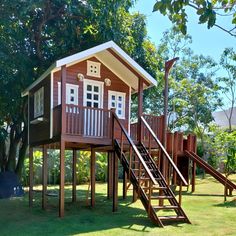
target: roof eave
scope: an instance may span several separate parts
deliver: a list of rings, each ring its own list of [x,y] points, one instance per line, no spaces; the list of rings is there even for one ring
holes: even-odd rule
[[[29,93],[29,91],[39,83],[50,74],[53,70],[54,69],[56,68],[56,63],[53,63],[42,75],[29,86],[21,93],[21,97],[27,96]]]

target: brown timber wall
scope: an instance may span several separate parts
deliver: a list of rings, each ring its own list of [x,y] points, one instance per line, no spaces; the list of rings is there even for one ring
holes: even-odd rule
[[[30,124],[29,131],[29,143],[32,144],[47,140],[50,138],[50,91],[51,85],[50,81],[50,76],[48,76],[30,91],[30,111],[29,109],[30,115],[30,121],[34,120],[34,93],[39,89],[44,86],[44,114],[39,117],[44,117],[44,121],[36,124]]]
[[[83,84],[85,84],[81,81],[78,81],[77,76],[78,73],[82,73],[84,75],[85,79],[93,80],[103,82],[105,78],[109,78],[111,81],[111,86],[106,86],[104,83],[103,105],[103,109],[108,109],[108,90],[116,91],[118,92],[122,92],[126,94],[125,109],[125,119],[121,121],[124,126],[125,124],[126,129],[128,129],[129,117],[129,103],[130,101],[129,86],[126,84],[119,78],[108,68],[99,61],[96,57],[92,57],[71,66],[67,67],[67,77],[66,81],[67,83],[79,85],[78,98],[78,104],[79,106],[83,106]],[[100,71],[101,75],[101,78],[94,77],[90,76],[87,75],[87,60],[93,61],[101,63]],[[61,80],[61,71],[59,71],[54,73],[54,78],[53,97],[54,101],[53,103],[54,107],[58,105],[58,84]]]

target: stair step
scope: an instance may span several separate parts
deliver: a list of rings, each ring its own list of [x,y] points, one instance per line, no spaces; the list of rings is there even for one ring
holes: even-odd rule
[[[187,219],[183,216],[159,216],[158,218],[162,221],[167,221],[171,220],[175,221],[176,219],[176,221],[181,220],[185,220]]]
[[[140,180],[150,180],[150,178],[148,177],[141,177]],[[137,177],[137,180],[139,180],[139,177]]]
[[[153,162],[149,161],[145,161],[146,164],[153,164]]]
[[[164,179],[159,178],[155,178],[156,181],[160,181]]]
[[[139,169],[135,168],[131,169],[134,171],[139,171]],[[144,169],[140,169],[140,171],[144,171]]]
[[[170,199],[174,198],[171,196],[160,195],[156,196],[151,196],[151,199]]]
[[[157,190],[163,190],[167,189],[167,187],[157,186],[153,186],[152,189]],[[149,187],[141,187],[144,189],[149,189]]]
[[[167,205],[165,206],[153,206],[154,210],[159,210],[172,209],[178,209],[178,206]]]
[[[139,171],[139,169],[134,168],[131,170],[135,171]],[[140,171],[145,171],[145,169],[141,169]],[[154,171],[154,169],[149,169],[150,171]]]

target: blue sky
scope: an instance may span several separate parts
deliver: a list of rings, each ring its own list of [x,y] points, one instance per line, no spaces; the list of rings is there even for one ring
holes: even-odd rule
[[[206,56],[208,55],[212,57],[217,61],[218,61],[221,54],[226,47],[234,47],[236,50],[236,38],[231,36],[225,32],[215,27],[208,30],[206,24],[198,24],[198,16],[193,12],[190,16],[188,20],[188,33],[192,36],[193,42],[190,46],[196,54],[202,54]],[[138,0],[134,7],[134,11],[138,11],[143,14],[147,16],[147,25],[148,35],[155,44],[158,45],[162,36],[163,32],[171,27],[171,23],[167,16],[163,16],[158,12],[152,12],[153,6],[157,0]],[[221,17],[218,23],[223,25],[227,25],[230,20],[225,17]]]

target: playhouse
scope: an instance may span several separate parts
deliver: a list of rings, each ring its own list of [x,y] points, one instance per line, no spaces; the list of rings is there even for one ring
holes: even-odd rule
[[[190,134],[185,140],[182,133],[177,132],[173,134],[163,130],[163,116],[155,116],[143,114],[143,90],[156,85],[156,80],[141,67],[114,42],[111,41],[56,61],[47,71],[24,91],[21,96],[28,96],[28,121],[30,169],[29,203],[32,207],[33,199],[33,148],[43,148],[43,176],[42,207],[46,209],[47,175],[47,149],[60,149],[60,169],[59,216],[64,217],[64,185],[65,167],[64,156],[65,150],[73,150],[73,161],[72,200],[76,202],[76,151],[81,150],[91,150],[90,172],[91,184],[91,206],[95,206],[95,172],[96,152],[108,152],[108,197],[113,198],[113,211],[117,211],[118,173],[118,158],[124,168],[123,191],[124,198],[130,182],[133,186],[134,192],[134,199],[138,197],[142,202],[150,219],[156,224],[163,227],[163,222],[170,221],[181,221],[191,223],[181,207],[181,195],[182,187],[191,184],[194,192],[196,163],[207,169],[196,154],[196,137]],[[130,123],[131,94],[138,93],[138,106],[137,123]],[[179,186],[180,192],[178,200],[169,186],[173,184]],[[227,182],[229,190],[236,188],[231,182]],[[163,139],[166,139],[166,145],[163,146]],[[165,215],[158,213],[167,211]],[[225,179],[220,178],[225,185]]]

